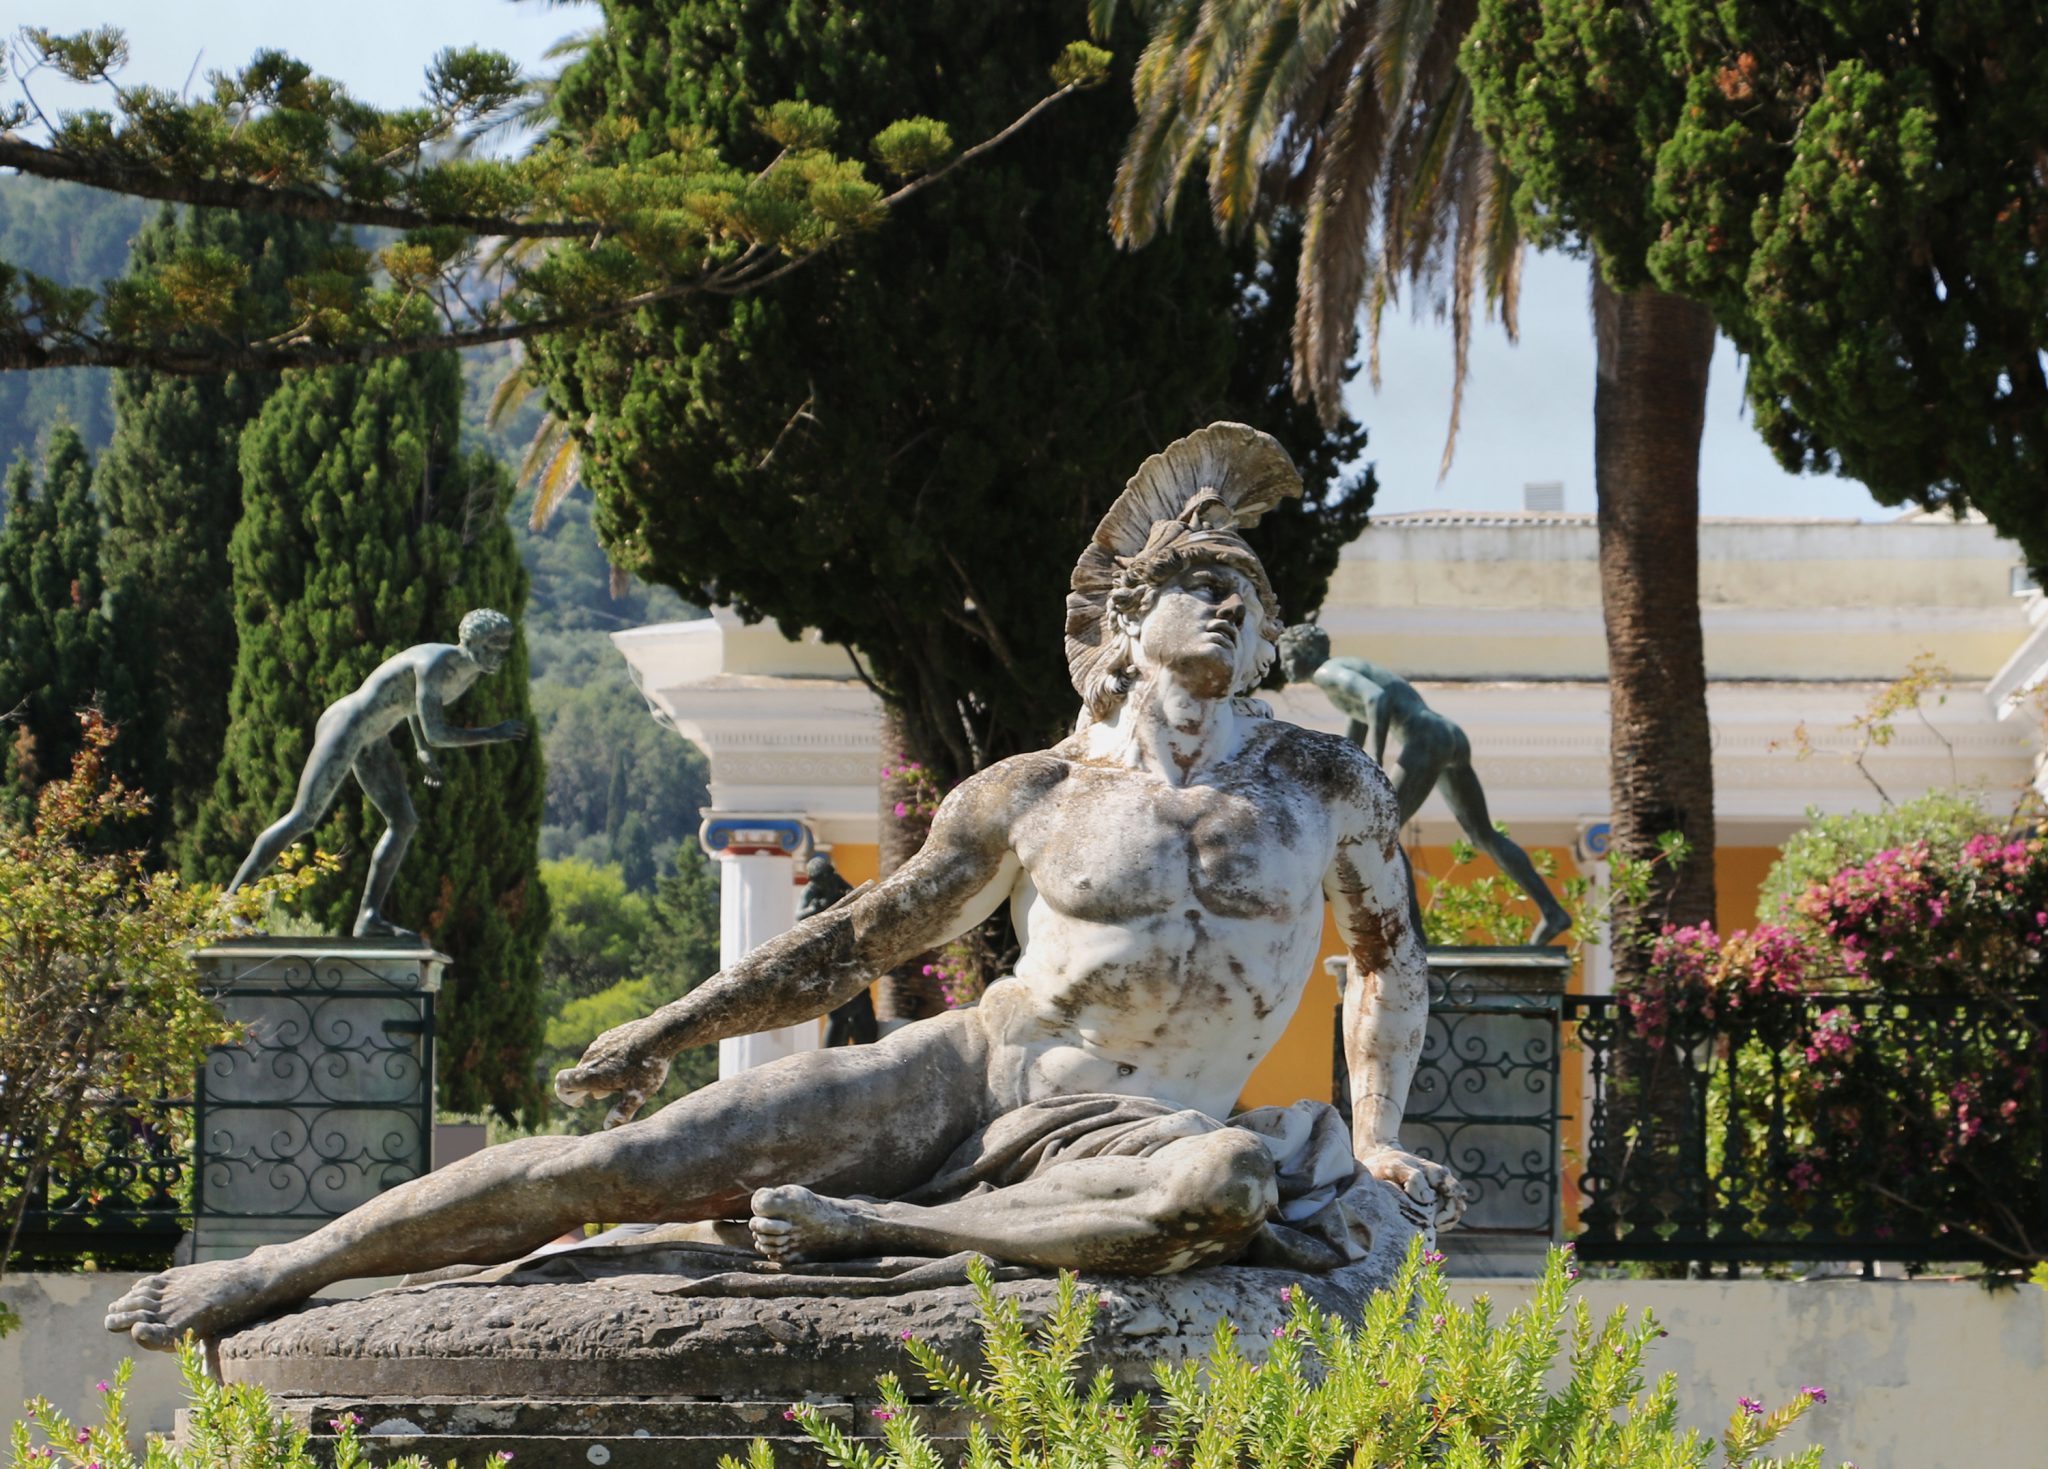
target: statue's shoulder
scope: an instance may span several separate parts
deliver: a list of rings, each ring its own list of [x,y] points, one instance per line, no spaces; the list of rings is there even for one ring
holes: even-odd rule
[[[1035,751],[1005,758],[990,765],[976,777],[1017,795],[1036,796],[1063,784],[1073,773],[1074,763],[1067,748],[1069,741],[1051,750]]]
[[[1051,751],[1041,751],[1009,757],[995,762],[972,775],[955,788],[945,802],[950,824],[965,830],[1007,831],[1017,817],[1066,781],[1073,770],[1070,762]]]
[[[1273,769],[1316,790],[1330,801],[1369,805],[1377,804],[1382,792],[1391,793],[1391,787],[1378,763],[1360,748],[1342,736],[1274,719],[1262,726],[1248,752]]]

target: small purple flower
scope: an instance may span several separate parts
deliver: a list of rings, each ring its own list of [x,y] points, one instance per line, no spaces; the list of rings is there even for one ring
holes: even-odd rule
[[[1432,1249],[1425,1252],[1422,1257],[1424,1263],[1434,1266],[1442,1265],[1447,1257],[1443,1252]]]
[[[911,1331],[906,1329],[900,1333],[900,1339],[907,1342],[913,1339],[913,1335]]]
[[[1825,1404],[1828,1399],[1827,1391],[1821,1386],[1808,1386],[1800,1389],[1801,1394],[1817,1404]]]
[[[1272,1332],[1272,1338],[1277,1339],[1284,1338],[1287,1334],[1287,1327],[1283,1325],[1275,1327]]]
[[[1279,1298],[1282,1304],[1291,1304],[1293,1297],[1293,1291],[1292,1286],[1282,1287]]]
[[[1162,1458],[1166,1456],[1168,1452],[1167,1446],[1159,1444],[1154,1444],[1151,1449],[1151,1456],[1158,1458]]]
[[[1437,1314],[1432,1317],[1432,1329],[1436,1331],[1440,1331],[1444,1328],[1446,1321],[1445,1315]]]
[[[1756,1400],[1746,1397],[1740,1397],[1738,1401],[1738,1405],[1742,1412],[1751,1416],[1762,1416],[1764,1412],[1762,1404]]]
[[[111,1388],[109,1382],[103,1379],[96,1383],[96,1390],[103,1394],[110,1392]]]
[[[90,1432],[86,1430],[79,1430],[77,1434],[76,1441],[79,1445],[84,1445],[89,1443],[91,1438]]]
[[[896,1416],[895,1410],[886,1406],[874,1408],[870,1410],[871,1417],[884,1422],[891,1420]]]
[[[796,1408],[794,1406],[784,1409],[782,1416],[787,1421],[794,1421],[798,1416]]]

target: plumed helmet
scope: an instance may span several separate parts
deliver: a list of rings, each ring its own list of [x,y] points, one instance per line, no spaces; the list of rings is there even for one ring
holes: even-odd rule
[[[1241,534],[1283,500],[1302,496],[1302,480],[1286,451],[1269,435],[1240,423],[1218,422],[1184,437],[1143,462],[1096,529],[1072,572],[1064,638],[1071,680],[1097,718],[1118,698],[1117,679],[1128,659],[1127,641],[1116,628],[1111,606],[1118,593],[1143,584],[1161,584],[1195,561],[1217,561],[1245,574],[1258,591],[1263,618],[1259,636],[1271,646],[1282,629],[1277,602],[1259,559]]]

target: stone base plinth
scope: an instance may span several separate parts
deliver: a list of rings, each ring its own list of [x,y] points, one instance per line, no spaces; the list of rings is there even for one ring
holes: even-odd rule
[[[585,1399],[375,1398],[289,1395],[278,1400],[288,1420],[309,1433],[316,1452],[333,1443],[331,1423],[352,1412],[361,1422],[357,1438],[380,1463],[418,1453],[435,1467],[454,1461],[463,1469],[479,1469],[495,1455],[511,1454],[515,1469],[716,1469],[722,1455],[745,1458],[754,1438],[767,1439],[781,1469],[823,1469],[828,1460],[786,1415],[788,1399],[718,1400],[645,1398]],[[882,1446],[875,1410],[880,1399],[870,1396],[818,1403],[821,1414],[846,1435],[879,1450]],[[924,1432],[950,1457],[965,1445],[966,1414],[930,1403],[916,1409]]]
[[[389,1290],[355,1300],[322,1301],[226,1335],[213,1345],[222,1381],[259,1385],[317,1438],[330,1438],[329,1420],[354,1412],[380,1459],[416,1453],[469,1466],[502,1449],[517,1454],[517,1469],[596,1466],[710,1469],[722,1452],[742,1455],[757,1433],[805,1446],[781,1412],[796,1400],[827,1403],[846,1428],[874,1433],[875,1378],[894,1371],[913,1392],[923,1385],[904,1338],[914,1335],[965,1368],[979,1365],[981,1339],[974,1291],[966,1285],[853,1295],[767,1294],[781,1283],[749,1277],[736,1294],[683,1274],[620,1273],[573,1281],[455,1280]],[[1327,1274],[1231,1265],[1164,1277],[1089,1277],[1082,1285],[1098,1299],[1083,1374],[1107,1367],[1127,1393],[1153,1388],[1153,1362],[1197,1357],[1209,1351],[1219,1319],[1236,1323],[1243,1351],[1256,1358],[1288,1315],[1283,1290],[1303,1291],[1325,1310],[1355,1321],[1372,1295],[1389,1284],[1421,1228],[1388,1185],[1353,1189],[1372,1242],[1366,1257]],[[1045,1319],[1057,1303],[1058,1282],[1036,1275],[995,1286],[1032,1323]],[[932,1432],[965,1431],[940,1415]]]

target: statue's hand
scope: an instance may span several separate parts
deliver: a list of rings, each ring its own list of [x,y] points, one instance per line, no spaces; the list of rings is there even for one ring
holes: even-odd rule
[[[556,1074],[554,1089],[562,1103],[574,1107],[592,1099],[615,1095],[618,1099],[605,1117],[607,1129],[631,1121],[647,1099],[659,1091],[668,1076],[669,1060],[648,1050],[650,1032],[644,1021],[633,1021],[603,1033],[589,1045],[578,1065]]]
[[[1431,1216],[1435,1227],[1441,1229],[1452,1227],[1459,1221],[1471,1199],[1470,1190],[1443,1165],[1425,1160],[1393,1146],[1385,1146],[1364,1156],[1360,1161],[1372,1176],[1397,1187]]]
[[[528,736],[528,726],[522,722],[514,720],[503,722],[491,728],[492,742],[524,742]]]
[[[443,774],[434,751],[430,748],[422,747],[416,751],[417,758],[422,766],[424,783],[430,788],[439,788],[443,782]]]

